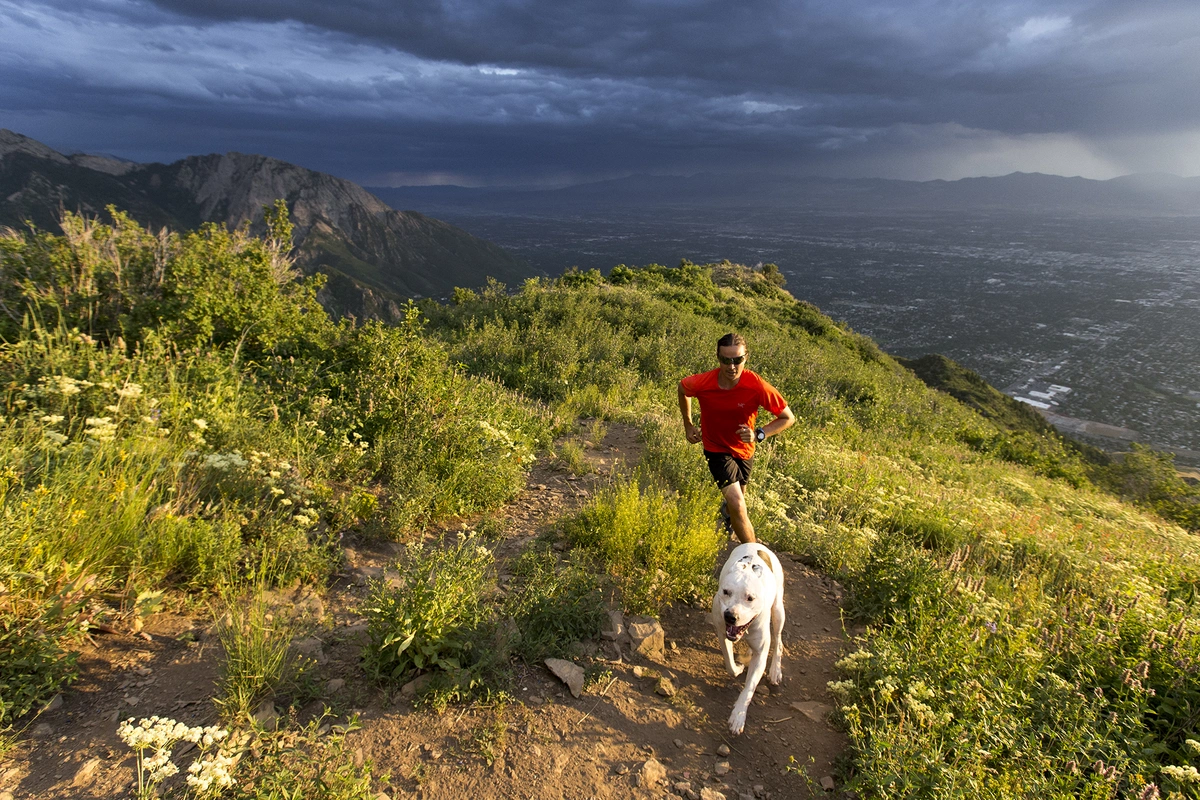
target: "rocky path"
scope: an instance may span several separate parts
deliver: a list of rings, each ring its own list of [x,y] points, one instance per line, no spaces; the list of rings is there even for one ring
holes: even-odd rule
[[[383,573],[396,548],[348,550],[349,571],[323,599],[309,595],[279,596],[279,602],[302,606],[306,617],[324,620],[316,636],[301,645],[320,663],[322,697],[299,711],[302,719],[328,706],[342,717],[357,713],[363,727],[346,738],[353,759],[373,762],[373,775],[390,777],[377,788],[387,796],[453,800],[466,797],[571,799],[604,798],[792,798],[841,796],[830,776],[845,739],[826,722],[831,703],[825,687],[846,644],[839,611],[840,587],[785,554],[787,618],[783,685],[759,689],[742,736],[730,737],[726,723],[742,682],[725,674],[706,607],[672,607],[662,616],[663,646],[648,657],[631,652],[627,636],[619,654],[612,642],[597,644],[596,677],[578,698],[542,665],[518,666],[516,703],[453,708],[440,715],[413,709],[405,693],[383,691],[366,680],[358,664],[365,630],[358,608],[367,580]],[[159,614],[141,635],[102,636],[84,655],[82,678],[28,728],[26,740],[0,764],[0,798],[103,798],[127,796],[133,775],[133,754],[115,737],[118,718],[162,714],[194,725],[216,721],[212,702],[220,652],[201,615]],[[595,471],[578,477],[550,459],[536,464],[525,491],[495,518],[498,563],[521,552],[535,537],[552,535],[557,518],[583,503],[614,471],[637,463],[641,446],[633,429],[613,424],[602,442],[589,445],[584,456]]]

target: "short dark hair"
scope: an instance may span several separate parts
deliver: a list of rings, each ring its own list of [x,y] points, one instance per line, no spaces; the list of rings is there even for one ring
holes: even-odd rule
[[[746,347],[746,341],[740,334],[730,332],[718,339],[717,344],[718,354],[721,347],[734,347],[739,346]]]

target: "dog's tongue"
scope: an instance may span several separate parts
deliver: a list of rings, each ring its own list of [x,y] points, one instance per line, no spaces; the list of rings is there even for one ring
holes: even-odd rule
[[[743,634],[747,626],[727,625],[726,632],[727,638],[732,641],[737,641]]]

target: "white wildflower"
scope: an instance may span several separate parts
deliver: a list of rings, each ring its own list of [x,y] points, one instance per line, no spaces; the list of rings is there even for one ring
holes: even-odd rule
[[[207,793],[215,789],[224,789],[232,787],[234,783],[231,773],[236,763],[236,757],[226,752],[223,751],[195,760],[189,768],[187,780],[188,785],[201,793]]]
[[[65,396],[69,396],[77,394],[81,392],[83,388],[86,388],[92,384],[85,382],[78,382],[74,379],[67,376],[56,376],[55,378],[49,379],[42,379],[49,391],[56,392]]]
[[[847,671],[854,670],[866,665],[870,660],[872,656],[870,651],[864,649],[860,649],[855,652],[848,655],[834,664],[836,668]]]
[[[103,442],[112,441],[115,437],[117,428],[110,417],[88,417],[85,422],[87,427],[85,431],[86,436],[96,441]]]
[[[201,418],[196,418],[191,421],[201,432],[208,429],[209,425],[207,421]]]
[[[61,415],[45,415],[41,417],[40,421],[48,425],[55,425],[63,421],[65,418]]]
[[[1200,774],[1194,766],[1189,765],[1185,766],[1169,766],[1163,767],[1161,771],[1179,783],[1200,783]]]
[[[117,389],[116,394],[123,399],[135,399],[142,395],[143,391],[142,387],[135,383],[129,383],[122,387]]]
[[[206,455],[202,463],[203,467],[219,471],[230,471],[245,467],[248,463],[237,453],[229,453],[225,454],[216,453]]]

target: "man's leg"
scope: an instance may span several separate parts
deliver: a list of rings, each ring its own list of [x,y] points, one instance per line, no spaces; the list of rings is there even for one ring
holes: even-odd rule
[[[741,543],[751,543],[756,542],[754,529],[748,517],[742,484],[736,481],[721,489],[726,501],[728,510],[735,533]]]

